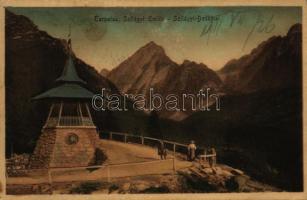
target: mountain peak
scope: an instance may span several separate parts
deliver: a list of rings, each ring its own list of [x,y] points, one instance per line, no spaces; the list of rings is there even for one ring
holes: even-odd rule
[[[193,66],[201,67],[208,68],[205,64],[201,63],[196,63],[196,62],[185,59],[181,65],[182,66],[184,67]]]
[[[157,44],[153,41],[151,41],[139,49],[142,51],[145,50],[143,51],[154,52],[158,52],[164,54],[165,54],[165,51],[163,47]]]
[[[107,69],[103,68],[102,70],[101,68],[100,74],[105,77],[107,77],[107,76],[110,71]]]
[[[156,43],[153,41],[151,41],[144,46],[158,47],[162,47],[160,46]]]
[[[185,59],[182,64],[182,66],[184,66],[188,65],[192,63],[196,63],[195,62]]]

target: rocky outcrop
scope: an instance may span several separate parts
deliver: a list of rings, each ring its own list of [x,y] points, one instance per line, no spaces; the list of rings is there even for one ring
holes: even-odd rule
[[[6,172],[8,176],[13,176],[11,177],[18,176],[24,176],[28,167],[30,155],[28,154],[23,154],[17,155],[19,154],[13,154],[12,157],[6,160]]]
[[[190,185],[190,189],[196,191],[201,192],[199,191],[206,192],[251,192],[276,191],[280,191],[279,189],[266,184],[261,183],[253,180],[247,175],[243,171],[224,165],[218,165],[212,168],[207,166],[208,165],[201,164],[180,172],[187,180],[188,184]]]

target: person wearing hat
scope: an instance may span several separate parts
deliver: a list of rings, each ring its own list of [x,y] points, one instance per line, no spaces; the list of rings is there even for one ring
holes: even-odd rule
[[[190,143],[188,146],[188,160],[190,161],[194,161],[196,156],[195,157],[196,147],[195,143],[192,139]]]

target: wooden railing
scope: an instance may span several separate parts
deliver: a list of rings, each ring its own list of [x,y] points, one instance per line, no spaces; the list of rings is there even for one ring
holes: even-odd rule
[[[19,184],[23,185],[48,183],[50,185],[51,193],[53,192],[53,188],[54,184],[58,182],[72,181],[89,181],[106,180],[107,182],[111,182],[113,178],[131,177],[138,176],[144,176],[153,174],[150,170],[146,170],[145,173],[134,170],[124,176],[118,175],[118,171],[116,169],[123,167],[133,167],[141,166],[142,169],[147,169],[151,167],[156,164],[159,166],[159,170],[164,162],[164,166],[163,173],[172,173],[174,176],[176,171],[175,161],[175,157],[163,160],[156,160],[137,162],[125,163],[111,164],[107,164],[93,166],[75,167],[52,168],[46,169],[35,169],[21,170],[28,174],[33,174],[30,176],[36,178],[29,179],[25,178],[21,184],[20,181],[14,182],[14,178],[19,178],[17,177],[11,177],[6,173],[7,184]],[[86,173],[85,169],[86,170],[99,170],[99,173],[91,174],[93,173]],[[61,179],[64,172],[66,178]],[[123,171],[121,168],[119,171]],[[28,175],[24,176],[28,177]],[[35,176],[32,175],[36,174]]]
[[[106,139],[118,141],[126,143],[131,143],[145,145],[153,147],[156,147],[159,143],[161,141],[163,142],[166,149],[173,152],[173,155],[176,155],[176,153],[179,153],[183,155],[187,155],[188,149],[188,144],[184,144],[172,141],[154,138],[140,135],[135,135],[127,133],[113,132],[100,132],[100,136],[102,139]],[[213,157],[216,162],[216,153],[211,154],[207,154],[206,152],[206,148],[202,147],[203,146],[198,146],[196,150],[196,154],[199,158],[200,163],[201,162],[207,162],[209,158]]]
[[[93,122],[92,121],[89,117],[84,117],[68,116],[61,116],[60,119],[60,121],[58,117],[50,117],[47,121],[45,125],[45,127],[49,127],[64,126],[94,126]]]
[[[105,172],[103,176],[99,177],[102,178],[106,178],[108,183],[109,182],[110,182],[112,178],[116,178],[116,175],[112,175],[112,170],[115,168],[129,166],[137,166],[142,165],[140,166],[145,166],[144,169],[146,169],[146,166],[151,166],[155,164],[168,163],[169,163],[167,166],[167,170],[173,173],[173,175],[176,171],[176,167],[174,161],[175,157],[163,160],[153,160],[149,161],[133,162],[124,163],[110,164],[106,164],[93,166],[77,167],[73,167],[53,168],[49,168],[48,171],[48,182],[51,184],[56,181],[51,177],[56,176],[55,173],[81,170],[88,170],[92,169],[97,170],[101,170]],[[93,178],[97,179],[97,175]],[[147,175],[145,174],[140,174],[143,175]],[[84,179],[81,180],[84,181]],[[102,174],[104,173],[99,173]]]

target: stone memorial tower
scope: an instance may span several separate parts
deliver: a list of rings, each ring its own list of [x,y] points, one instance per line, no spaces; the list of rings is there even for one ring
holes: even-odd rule
[[[42,129],[42,133],[37,143],[33,154],[30,159],[29,168],[35,169],[59,167],[70,167],[89,166],[95,159],[95,153],[98,147],[99,137],[92,119],[89,107],[87,103],[92,97],[94,94],[82,86],[86,84],[78,75],[74,65],[74,59],[72,53],[70,39],[68,42],[69,54],[61,76],[55,80],[56,86],[53,88],[33,98],[33,100],[48,100],[52,103],[50,109],[48,117]]]

